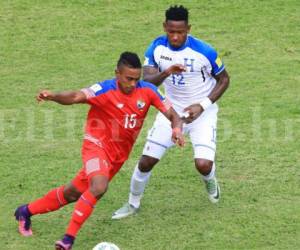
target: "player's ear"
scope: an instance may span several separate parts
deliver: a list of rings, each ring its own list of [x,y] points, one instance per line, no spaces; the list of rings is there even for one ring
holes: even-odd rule
[[[116,68],[115,71],[115,75],[119,75],[120,72],[118,68]]]
[[[166,31],[166,26],[167,26],[166,22],[163,22],[163,27],[165,33]]]
[[[189,33],[191,29],[191,25],[188,24],[187,27],[187,32]]]

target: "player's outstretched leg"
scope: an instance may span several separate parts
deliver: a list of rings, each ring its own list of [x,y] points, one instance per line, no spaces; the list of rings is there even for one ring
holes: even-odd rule
[[[26,205],[23,205],[17,208],[14,214],[14,215],[16,219],[19,223],[18,230],[21,235],[27,237],[32,235],[31,222],[31,218],[32,214],[30,212],[28,208],[28,207],[27,203]]]
[[[23,205],[17,208],[15,212],[15,217],[19,224],[19,231],[21,235],[26,236],[32,236],[31,223],[31,216],[38,214],[46,213],[57,210],[63,206],[78,199],[80,194],[72,184],[56,188],[50,191],[42,197],[26,205]]]
[[[104,194],[108,188],[109,178],[105,176],[99,175],[97,174],[90,178],[89,183],[89,187],[80,197],[76,203],[74,209],[69,225],[64,236],[62,240],[57,241],[55,244],[55,250],[71,250],[78,232],[84,223],[89,217],[92,213],[95,206],[97,202]]]
[[[124,204],[121,208],[114,212],[112,216],[112,219],[121,219],[137,213],[139,209],[140,205],[140,202],[146,186],[148,182],[151,175],[151,170],[154,166],[159,160],[155,158],[143,155],[140,160],[138,165],[136,166],[131,179],[129,198],[128,202]]]

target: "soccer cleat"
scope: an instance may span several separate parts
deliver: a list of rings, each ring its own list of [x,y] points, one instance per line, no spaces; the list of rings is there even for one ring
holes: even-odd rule
[[[122,207],[113,213],[112,218],[113,219],[121,219],[137,213],[138,212],[138,208],[136,208],[127,202],[127,203],[124,204],[123,207]]]
[[[208,193],[208,197],[211,202],[213,203],[217,203],[219,201],[220,195],[220,188],[217,181],[216,177],[213,178],[209,180],[204,180],[206,188]]]
[[[74,237],[73,237],[69,235],[64,235],[63,239],[56,242],[55,245],[55,249],[58,250],[71,250],[74,242]]]
[[[19,207],[18,207],[15,212],[14,215],[16,219],[19,223],[18,230],[21,235],[26,237],[31,236],[32,236],[31,221],[30,216],[31,218],[31,215],[28,209],[28,205],[23,205]]]
[[[55,249],[58,250],[70,250],[72,249],[72,245],[74,244],[70,243],[65,243],[61,240],[60,240],[56,242],[55,245]]]

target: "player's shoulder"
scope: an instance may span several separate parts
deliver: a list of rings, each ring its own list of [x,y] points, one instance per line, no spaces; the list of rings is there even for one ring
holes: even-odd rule
[[[139,89],[148,89],[152,90],[157,91],[157,87],[153,84],[149,82],[143,80],[139,80],[137,86],[135,86]]]
[[[154,96],[158,96],[161,100],[164,100],[165,97],[164,96],[160,91],[157,86],[149,82],[141,80],[140,79],[137,85],[137,89],[141,90],[141,91],[145,92],[146,95],[148,95],[150,91],[151,92],[155,94]]]
[[[155,94],[160,96],[161,97],[162,95],[157,87],[153,83],[144,81],[143,80],[139,80],[138,84],[137,85],[137,89],[139,89],[144,92],[148,93],[150,92],[155,93]]]
[[[91,86],[90,89],[92,89],[94,91],[95,95],[103,94],[113,90],[117,90],[116,83],[115,79],[109,79],[107,80],[103,80],[105,81],[98,82]]]
[[[153,40],[151,44],[153,47],[162,46],[167,46],[168,42],[168,40],[166,35],[163,35],[159,36]]]
[[[204,41],[194,37],[190,35],[188,37],[188,47],[193,50],[204,55],[209,58],[210,57],[216,53],[216,50],[208,43]]]

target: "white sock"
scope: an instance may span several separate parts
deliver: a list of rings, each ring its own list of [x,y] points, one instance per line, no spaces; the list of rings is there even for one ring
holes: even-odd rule
[[[136,208],[139,208],[140,204],[140,201],[144,192],[147,183],[148,183],[151,173],[151,171],[147,172],[142,172],[138,169],[138,165],[136,165],[131,180],[130,190],[129,199],[129,204],[130,204]]]
[[[213,179],[215,176],[215,172],[216,166],[215,168],[215,164],[214,162],[211,170],[211,172],[207,175],[202,175],[203,180],[207,180],[206,181]]]

